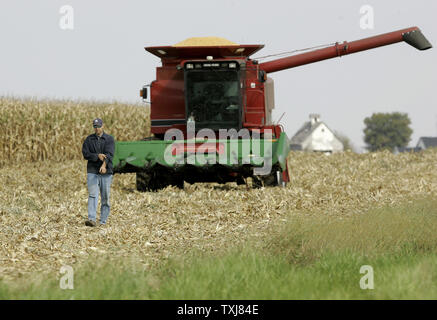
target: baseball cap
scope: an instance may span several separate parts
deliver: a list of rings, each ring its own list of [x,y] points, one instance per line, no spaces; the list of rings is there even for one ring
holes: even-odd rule
[[[98,128],[102,127],[103,123],[102,119],[98,118],[97,118],[93,120],[93,126],[94,128]]]

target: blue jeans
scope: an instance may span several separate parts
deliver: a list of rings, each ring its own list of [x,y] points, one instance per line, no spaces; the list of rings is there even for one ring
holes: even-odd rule
[[[87,173],[87,182],[89,195],[88,202],[88,219],[96,222],[96,214],[98,203],[99,193],[100,191],[101,197],[100,223],[105,224],[110,212],[110,205],[109,201],[110,195],[110,188],[112,181],[113,174],[101,174]]]

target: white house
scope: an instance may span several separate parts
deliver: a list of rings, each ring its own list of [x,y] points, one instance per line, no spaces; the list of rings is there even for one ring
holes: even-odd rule
[[[298,150],[319,152],[323,152],[329,154],[344,151],[344,147],[342,142],[328,126],[320,120],[320,115],[316,114],[310,114],[310,121],[304,123],[304,124],[290,140],[290,146],[291,150]]]

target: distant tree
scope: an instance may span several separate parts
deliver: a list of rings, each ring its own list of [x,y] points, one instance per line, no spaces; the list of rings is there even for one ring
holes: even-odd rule
[[[395,147],[406,147],[411,140],[412,130],[410,127],[411,121],[407,114],[396,112],[392,113],[375,113],[370,117],[365,118],[364,122],[366,126],[364,130],[365,135],[364,140],[367,146],[366,147],[369,151],[386,150],[393,151]]]
[[[336,131],[335,133],[338,139],[342,142],[344,149],[344,151],[349,151],[356,152],[355,149],[355,148],[350,139],[344,134],[340,132]]]

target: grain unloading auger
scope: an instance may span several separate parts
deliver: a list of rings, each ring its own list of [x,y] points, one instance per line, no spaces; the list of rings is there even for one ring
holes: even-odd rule
[[[148,47],[144,49],[161,59],[162,66],[157,68],[156,80],[141,90],[141,96],[147,100],[147,87],[150,87],[150,111],[152,136],[139,141],[117,142],[113,161],[115,173],[136,172],[137,189],[141,191],[161,189],[169,185],[183,186],[184,182],[236,182],[243,185],[250,176],[254,186],[266,186],[283,185],[289,181],[287,158],[289,152],[288,139],[280,124],[272,122],[272,111],[274,107],[273,82],[267,75],[274,72],[404,41],[421,51],[432,47],[417,26],[351,42],[336,43],[323,48],[262,63],[248,57],[263,48],[263,45],[240,45],[232,43],[200,44],[190,45],[186,43],[172,46]]]

